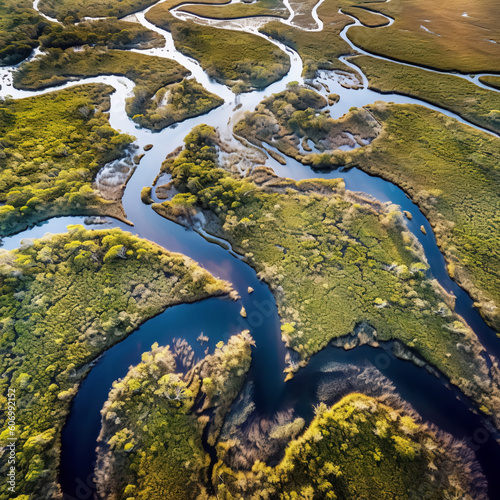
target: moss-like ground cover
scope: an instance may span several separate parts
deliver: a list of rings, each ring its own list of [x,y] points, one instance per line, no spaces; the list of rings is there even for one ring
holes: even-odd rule
[[[163,348],[153,345],[151,352],[144,353],[140,364],[132,368],[123,380],[115,382],[103,410],[103,427],[101,432],[97,470],[99,492],[103,498],[111,499],[134,498],[138,500],[162,499],[183,500],[189,498],[208,499],[210,490],[208,472],[210,457],[203,447],[202,434],[208,420],[202,413],[211,408],[216,412],[215,428],[219,427],[233,400],[238,394],[250,366],[252,338],[245,333],[231,337],[226,345],[221,342],[213,353],[200,362],[185,376],[176,372],[176,361],[169,347]]]
[[[189,222],[197,211],[202,211],[206,219],[205,229],[230,242],[236,251],[240,252],[270,286],[276,298],[282,322],[282,336],[287,345],[299,353],[303,363],[332,340],[352,332],[357,324],[368,323],[376,329],[378,340],[399,339],[446,375],[467,394],[471,396],[489,412],[494,412],[500,402],[497,382],[492,381],[481,353],[482,349],[474,334],[446,304],[450,302],[442,290],[422,272],[426,269],[414,239],[406,229],[400,212],[393,206],[385,206],[345,191],[342,180],[316,180],[297,182],[275,177],[265,168],[256,169],[250,177],[232,176],[218,166],[215,146],[217,139],[212,128],[200,125],[185,138],[186,147],[177,157],[166,159],[162,169],[170,173],[178,193],[172,200],[152,206],[158,213],[178,221]]]
[[[147,319],[161,312],[168,306],[228,293],[230,289],[228,284],[215,278],[182,255],[170,253],[155,245],[120,230],[89,231],[80,226],[69,226],[69,233],[48,236],[42,239],[26,242],[20,249],[1,253],[0,284],[1,288],[0,313],[2,359],[0,384],[2,405],[6,405],[6,396],[9,388],[16,390],[17,406],[16,424],[17,474],[17,490],[33,499],[55,498],[59,495],[56,480],[56,470],[59,458],[60,432],[71,401],[77,390],[79,383],[88,372],[90,363],[109,347],[125,337]],[[9,431],[5,424],[6,414],[1,415],[1,439],[4,446]],[[0,494],[2,500],[12,497],[3,488]],[[6,474],[7,461],[2,461],[1,474]]]
[[[225,500],[259,499],[263,498],[284,500],[305,499],[313,500],[336,499],[367,499],[422,498],[440,500],[444,498],[459,498],[470,500],[475,497],[470,487],[471,474],[469,468],[427,428],[405,414],[362,394],[351,394],[329,409],[322,403],[316,410],[316,415],[309,427],[303,435],[290,443],[281,462],[274,468],[257,461],[250,471],[234,471],[219,462],[214,475],[218,475],[217,498]],[[219,450],[223,450],[223,442]]]
[[[184,54],[198,60],[205,71],[217,81],[231,86],[241,80],[246,87],[263,88],[283,77],[289,70],[289,58],[277,47],[260,37],[246,32],[220,29],[177,20],[168,10],[180,2],[176,0],[171,0],[157,5],[148,12],[146,16],[149,21],[158,26],[171,32],[177,49]]]
[[[96,20],[88,20],[76,25],[70,23],[62,24],[51,23],[32,8],[33,2],[26,0],[17,1],[5,0],[0,5],[0,66],[17,64],[28,57],[32,50],[39,45],[43,48],[65,48],[90,44],[104,45],[110,48],[123,48],[161,46],[164,42],[163,37],[155,32],[147,29],[138,24],[120,21],[115,18]]]
[[[86,85],[45,95],[16,100],[8,99],[0,103],[0,157],[1,161],[0,176],[0,234],[5,235],[21,231],[30,225],[56,215],[87,214],[105,214],[124,219],[123,209],[120,203],[104,200],[91,186],[98,171],[106,163],[122,156],[133,139],[130,135],[120,134],[109,126],[108,116],[105,112],[109,106],[109,95],[114,89],[105,85]]]
[[[63,83],[74,77],[88,77],[109,74],[123,75],[135,82],[134,96],[126,100],[126,111],[131,118],[142,126],[157,130],[190,117],[205,113],[223,103],[222,99],[206,90],[194,80],[182,80],[189,74],[188,70],[173,60],[124,51],[88,48],[82,51],[51,49],[44,56],[23,64],[15,75],[14,82],[18,88],[33,90]],[[164,98],[167,93],[169,97],[165,103]]]
[[[349,30],[348,37],[358,46],[368,51],[398,60],[449,71],[457,71],[465,73],[486,72],[500,72],[500,62],[497,45],[500,40],[500,15],[497,2],[493,0],[479,0],[472,3],[466,0],[444,0],[438,3],[431,0],[393,0],[387,3],[369,3],[364,6],[389,15],[396,20],[391,26],[378,29],[363,27],[354,27]],[[350,13],[356,14],[351,8]]]
[[[439,244],[449,263],[448,268],[450,275],[472,294],[479,304],[482,313],[496,329],[500,331],[500,260],[499,245],[500,231],[498,215],[500,211],[499,193],[500,177],[500,140],[461,124],[445,116],[422,107],[409,105],[384,105],[380,104],[367,107],[384,125],[384,131],[372,144],[363,150],[346,155],[346,163],[386,178],[402,187],[424,211],[433,225]]]

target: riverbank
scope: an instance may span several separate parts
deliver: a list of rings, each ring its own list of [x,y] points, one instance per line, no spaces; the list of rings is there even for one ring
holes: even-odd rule
[[[20,249],[2,253],[2,280],[4,287],[2,310],[3,324],[2,349],[6,353],[1,367],[6,387],[14,388],[19,395],[17,418],[17,440],[20,451],[17,457],[18,487],[26,494],[32,494],[39,498],[56,498],[60,496],[57,480],[60,446],[60,434],[72,400],[95,359],[111,346],[122,340],[145,321],[173,305],[198,301],[211,296],[227,295],[232,291],[230,285],[213,277],[184,256],[168,252],[158,246],[117,229],[110,230],[88,231],[81,226],[71,226],[67,234],[51,235],[39,240],[26,241]]]

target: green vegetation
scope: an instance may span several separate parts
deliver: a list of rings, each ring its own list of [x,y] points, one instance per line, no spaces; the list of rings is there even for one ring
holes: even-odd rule
[[[202,443],[202,433],[209,419],[202,414],[209,409],[215,409],[215,428],[219,428],[230,405],[239,392],[250,366],[252,338],[246,333],[231,337],[225,346],[221,341],[213,354],[206,357],[185,376],[176,372],[175,358],[168,347],[162,348],[155,344],[150,352],[143,354],[141,363],[131,369],[124,379],[114,383],[103,412],[103,426],[100,437],[99,456],[96,470],[100,495],[104,498],[147,500],[154,498],[167,498],[171,500],[184,500],[188,498],[208,498],[207,486],[210,458]]]
[[[134,97],[128,98],[126,102],[127,114],[140,125],[155,130],[159,130],[176,122],[205,113],[223,103],[222,99],[206,90],[194,80],[182,80],[190,72],[173,60],[130,52],[104,49],[87,48],[78,52],[72,50],[50,49],[45,56],[22,64],[14,79],[16,87],[33,90],[59,84],[69,81],[73,77],[87,77],[108,74],[123,75],[135,82]]]
[[[496,42],[500,42],[500,14],[496,0],[479,0],[472,3],[467,0],[444,0],[438,3],[432,0],[394,0],[388,3],[380,3],[362,4],[366,7],[389,15],[396,20],[391,26],[378,29],[363,27],[353,27],[349,29],[348,36],[358,46],[368,51],[394,59],[443,70],[467,73],[500,71],[500,61]],[[354,8],[349,11],[355,16]]]
[[[14,65],[25,59],[38,44],[37,39],[50,24],[47,20],[38,14],[32,7],[33,4],[31,0],[3,0],[0,3],[0,66]]]
[[[454,112],[473,123],[500,133],[500,93],[483,89],[473,83],[456,76],[433,73],[422,69],[405,66],[365,56],[357,56],[351,60],[362,69],[367,77],[371,88],[382,93],[396,92],[416,97]],[[481,80],[485,83],[489,82]]]
[[[170,14],[169,9],[177,4],[177,0],[171,0],[157,5],[147,13],[147,19],[156,25],[171,32],[177,49],[184,54],[198,60],[205,71],[217,81],[232,86],[240,80],[246,88],[250,87],[263,88],[283,77],[288,71],[290,66],[289,59],[281,50],[269,42],[258,36],[241,31],[225,30],[178,20]]]
[[[223,5],[211,4],[200,4],[183,6],[179,11],[191,13],[199,16],[217,19],[232,19],[248,17],[263,16],[273,16],[287,18],[289,13],[280,0],[260,0],[253,3],[243,3]]]
[[[165,42],[163,37],[156,32],[146,29],[142,25],[118,20],[114,18],[109,18],[82,22],[77,25],[67,24],[69,25],[52,24],[46,27],[38,40],[42,48],[58,48],[65,49],[71,47],[79,47],[83,45],[103,45],[113,49],[138,48],[145,48],[163,46]]]
[[[133,120],[145,127],[155,130],[159,130],[172,124],[194,116],[202,115],[218,106],[223,104],[224,100],[216,95],[209,92],[200,84],[194,79],[185,79],[178,83],[173,84],[161,88],[157,91],[152,99],[144,99],[143,103],[144,110],[137,106],[137,102],[131,103],[129,100],[128,111],[130,115],[134,111],[142,111],[142,113],[133,115]]]
[[[473,296],[478,303],[481,312],[494,328],[500,331],[500,231],[498,215],[500,211],[499,191],[500,179],[500,140],[490,136],[433,111],[414,105],[376,105],[367,106],[371,113],[384,124],[384,132],[367,148],[347,153],[342,160],[349,166],[357,166],[373,174],[381,176],[402,187],[428,216],[436,234],[439,246],[446,256],[450,275]]]
[[[234,128],[235,133],[244,137],[251,142],[260,146],[264,142],[274,146],[287,156],[291,156],[304,163],[311,164],[316,168],[331,167],[333,158],[328,153],[299,155],[298,148],[299,143],[311,139],[320,151],[334,150],[343,145],[355,146],[355,140],[358,145],[363,145],[373,140],[380,132],[381,125],[365,108],[355,109],[339,120],[334,120],[329,117],[328,110],[321,111],[327,104],[326,100],[314,91],[294,84],[289,86],[287,90],[276,94],[262,101],[256,108],[255,112],[245,114],[244,120],[240,121]]]
[[[78,0],[41,0],[39,7],[40,11],[67,24],[73,23],[78,21],[84,17],[122,17],[144,9],[149,6],[155,3],[155,0],[121,0],[117,2],[110,2],[106,0],[91,0],[84,3]]]
[[[109,106],[109,95],[114,89],[104,85],[86,85],[49,94],[17,100],[8,99],[0,103],[0,146],[1,169],[0,173],[0,234],[6,235],[25,230],[28,226],[56,215],[87,214],[106,214],[125,220],[121,203],[105,200],[92,188],[91,184],[100,168],[106,163],[122,156],[134,138],[120,134],[109,126],[108,115],[104,112]]]
[[[329,169],[340,166],[358,167],[370,173],[387,179],[403,188],[427,215],[432,224],[440,247],[449,262],[448,270],[451,276],[472,294],[485,317],[496,329],[500,329],[500,268],[499,187],[500,140],[426,108],[413,105],[387,105],[379,103],[352,111],[340,120],[334,120],[319,112],[324,103],[316,93],[295,86],[264,101],[235,126],[235,131],[257,145],[266,142],[275,146],[285,154],[319,169]],[[298,145],[302,138],[311,138],[320,149],[331,150],[322,154],[299,154]],[[371,140],[371,145],[347,152],[331,151],[347,140],[345,136],[346,131],[351,133],[361,147]],[[484,120],[500,129],[500,112],[492,111],[476,117],[476,121]],[[473,96],[468,101],[472,109],[486,113],[486,108]],[[435,98],[444,99],[444,90],[436,84]],[[391,81],[391,72],[386,72],[383,80]],[[431,91],[422,80],[424,91]],[[448,101],[458,105],[450,96]],[[414,74],[408,70],[408,79]]]
[[[0,66],[17,64],[30,55],[31,51],[39,45],[43,48],[64,48],[80,46],[88,44],[95,45],[102,45],[112,48],[121,48],[162,46],[165,42],[162,36],[135,23],[120,21],[115,18],[92,21],[85,21],[78,25],[66,24],[62,25],[49,22],[32,8],[33,2],[28,0],[23,0],[19,2],[11,0],[3,0],[0,4]]]
[[[223,500],[258,499],[262,498],[286,500],[301,499],[317,500],[330,499],[367,499],[422,498],[429,499],[458,498],[472,500],[470,470],[457,456],[450,446],[445,446],[433,432],[410,417],[369,397],[359,394],[351,394],[329,409],[323,403],[317,407],[315,417],[303,436],[291,442],[287,448],[283,460],[274,468],[257,461],[250,471],[235,472],[219,461],[213,475],[219,479],[216,497]],[[218,450],[223,453],[225,443],[221,443]]]
[[[318,9],[318,14],[324,25],[324,29],[319,32],[306,31],[286,25],[278,21],[274,21],[267,24],[260,31],[282,42],[296,50],[301,57],[304,64],[303,75],[307,78],[314,78],[317,69],[337,69],[353,71],[337,59],[342,55],[355,54],[347,43],[338,36],[347,24],[353,23],[350,18],[339,13],[336,0],[325,0]]]
[[[497,89],[500,89],[500,76],[496,76],[490,75],[492,76],[483,76],[479,77],[479,80],[483,83]]]
[[[383,205],[346,191],[342,180],[316,180],[296,182],[278,178],[262,166],[244,179],[218,168],[216,148],[217,138],[213,129],[205,125],[195,128],[185,139],[186,148],[176,157],[168,158],[161,169],[171,174],[174,186],[179,192],[172,200],[152,206],[161,215],[188,224],[196,211],[203,211],[206,221],[205,230],[229,241],[235,251],[241,253],[269,285],[275,296],[282,321],[282,339],[299,353],[303,364],[331,340],[349,334],[358,324],[367,323],[375,328],[377,340],[399,339],[447,376],[467,394],[490,409],[499,408],[499,389],[491,378],[481,353],[482,348],[472,331],[452,312],[450,299],[423,271],[427,267],[420,256],[420,248],[405,226],[398,207]]]
[[[69,233],[47,236],[40,240],[26,241],[20,249],[1,253],[0,284],[2,292],[0,298],[1,349],[4,354],[1,360],[0,390],[2,406],[6,405],[6,396],[9,388],[15,389],[17,397],[17,488],[32,499],[57,497],[56,471],[59,459],[60,433],[72,399],[89,369],[89,364],[105,350],[128,335],[143,322],[172,305],[199,300],[211,296],[229,293],[229,284],[213,278],[210,274],[182,255],[170,253],[157,246],[117,229],[101,231],[89,231],[80,226],[69,226]],[[8,433],[3,413],[0,424],[3,432],[0,436],[3,446]],[[12,498],[6,491],[1,491],[0,499]],[[1,472],[5,477],[7,465],[5,460],[1,466]]]

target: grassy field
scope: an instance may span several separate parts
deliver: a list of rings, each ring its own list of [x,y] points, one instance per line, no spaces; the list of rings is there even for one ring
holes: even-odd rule
[[[198,60],[205,71],[213,78],[219,82],[232,86],[241,80],[246,87],[264,88],[273,82],[278,80],[288,72],[290,63],[288,57],[279,49],[269,42],[255,35],[244,32],[220,29],[177,20],[167,10],[178,3],[176,0],[159,4],[148,12],[147,19],[154,24],[171,32],[177,49],[184,54]]]
[[[95,214],[110,215],[123,219],[125,215],[121,203],[104,200],[92,187],[97,172],[108,162],[123,156],[133,138],[124,134],[120,134],[110,127],[106,111],[109,106],[109,95],[114,89],[104,85],[86,85],[45,95],[17,100],[7,100],[0,103],[1,120],[0,125],[1,162],[0,177],[0,235],[6,235],[21,231],[33,224],[53,216],[77,214]]]
[[[127,114],[140,125],[155,130],[159,130],[176,122],[205,113],[223,103],[222,99],[206,90],[194,80],[183,80],[190,72],[173,60],[130,52],[92,48],[88,48],[82,51],[50,49],[45,56],[23,64],[13,78],[18,88],[33,90],[63,83],[74,77],[88,77],[106,74],[123,75],[135,82],[134,97],[127,98],[126,105]],[[168,102],[164,103],[163,99],[168,92]]]
[[[19,250],[1,252],[0,284],[2,291],[0,301],[1,349],[4,354],[0,367],[1,402],[4,406],[9,388],[15,390],[17,397],[17,489],[31,499],[53,499],[58,495],[57,474],[61,429],[79,384],[88,372],[90,363],[104,351],[136,329],[141,323],[172,305],[230,292],[229,284],[213,278],[210,274],[182,255],[170,253],[157,246],[117,229],[102,231],[89,231],[80,226],[69,226],[69,232],[25,243]],[[4,413],[1,418],[2,432],[0,437],[3,447],[8,436]],[[5,500],[12,496],[2,488],[0,499]],[[1,465],[2,474],[6,474],[7,464],[5,460]]]
[[[479,79],[481,82],[490,86],[497,89],[500,89],[500,76],[481,76]]]
[[[422,69],[404,66],[366,56],[358,56],[351,59],[364,72],[368,79],[370,88],[383,93],[396,92],[415,97],[449,110],[477,125],[500,133],[500,93],[483,89],[473,83],[453,75],[444,75],[430,72]]]
[[[496,329],[500,331],[500,285],[499,220],[500,140],[421,106],[375,104],[353,111],[338,121],[318,112],[324,103],[317,99],[297,100],[296,95],[305,92],[297,87],[266,99],[257,108],[235,127],[235,131],[257,145],[262,141],[273,144],[284,153],[316,168],[334,168],[340,166],[356,166],[370,173],[387,179],[403,188],[429,217],[437,236],[438,242],[449,263],[449,272],[477,301],[482,313]],[[349,152],[336,151],[322,154],[299,154],[298,143],[303,138],[311,138],[321,150],[330,145],[330,151],[341,142],[345,131],[349,131],[356,137],[372,140],[371,145]],[[480,109],[485,113],[488,108],[471,96],[468,108],[464,106],[461,110]],[[494,111],[483,116],[491,117],[491,123],[500,126]],[[440,87],[436,84],[436,99],[444,99]],[[383,81],[390,81],[391,72],[386,72]]]
[[[165,160],[163,170],[171,173],[174,185],[182,193],[162,204],[154,204],[153,208],[162,215],[187,224],[197,210],[202,210],[207,220],[206,230],[227,240],[258,272],[261,279],[268,283],[275,296],[282,322],[282,337],[285,343],[299,353],[303,363],[334,339],[351,333],[358,324],[367,323],[375,328],[379,340],[399,339],[447,376],[488,411],[494,412],[499,400],[499,390],[489,377],[478,340],[445,303],[451,304],[441,289],[422,272],[427,267],[413,238],[405,228],[401,213],[393,206],[385,206],[345,191],[343,180],[296,182],[275,177],[264,168],[257,169],[251,176],[242,179],[217,168],[215,132],[209,126],[199,126],[186,137],[186,148],[178,157]]]
[[[84,17],[123,17],[129,14],[142,10],[155,3],[155,0],[121,0],[118,2],[111,2],[107,0],[91,0],[84,3],[78,0],[40,0],[39,9],[44,13],[56,18],[61,22],[70,23],[78,21]]]
[[[179,10],[191,13],[204,17],[219,19],[230,19],[246,17],[263,16],[273,16],[287,18],[289,13],[280,0],[260,0],[254,3],[242,3],[225,5],[207,4],[187,5]]]
[[[184,500],[188,498],[209,498],[207,487],[210,480],[208,476],[209,456],[202,446],[202,434],[207,422],[207,417],[197,416],[200,412],[209,408],[214,408],[220,423],[240,390],[251,362],[251,337],[245,334],[231,336],[227,344],[220,343],[213,354],[207,356],[185,376],[176,372],[176,361],[169,347],[163,348],[153,345],[152,351],[143,354],[142,363],[132,368],[123,380],[115,382],[103,411],[103,425],[99,441],[97,472],[99,492],[103,498],[133,498],[137,500],[149,500],[153,498],[163,498],[171,500]]]
[[[265,498],[276,500],[307,499],[312,500],[337,499],[371,499],[420,498],[440,500],[444,498],[457,498],[472,500],[474,494],[471,490],[471,474],[466,464],[430,430],[405,414],[362,394],[351,394],[329,409],[323,403],[316,408],[316,416],[304,434],[289,444],[282,460],[276,467],[267,466],[261,462],[256,462],[250,471],[234,471],[219,461],[213,475],[218,478],[217,499],[232,500]],[[223,452],[225,443],[221,443],[219,450]]]
[[[376,117],[384,122],[384,132],[367,148],[348,156],[347,165],[356,165],[371,173],[385,177],[405,189],[429,217],[437,236],[439,244],[449,263],[448,269],[452,277],[468,290],[479,304],[482,313],[496,329],[500,331],[500,315],[497,308],[500,303],[500,260],[499,245],[500,231],[499,224],[500,140],[461,124],[435,112],[417,106],[385,105],[374,105],[368,107]]]
[[[392,26],[379,29],[372,29],[364,27],[354,27],[349,30],[348,37],[357,45],[366,50],[395,59],[438,69],[467,73],[500,71],[500,59],[498,55],[498,46],[495,42],[500,42],[500,13],[496,0],[479,0],[472,2],[465,0],[444,0],[438,3],[431,0],[394,0],[383,4],[372,3],[365,6],[389,15],[396,19]]]

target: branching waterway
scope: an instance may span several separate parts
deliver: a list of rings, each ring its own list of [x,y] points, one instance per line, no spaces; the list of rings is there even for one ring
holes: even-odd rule
[[[500,462],[500,448],[490,427],[475,411],[472,404],[442,377],[438,377],[411,363],[397,358],[383,348],[361,347],[348,351],[331,346],[319,353],[289,382],[284,383],[284,374],[286,350],[281,340],[280,322],[275,301],[268,287],[258,279],[254,270],[223,246],[157,215],[150,207],[141,202],[140,192],[143,187],[151,185],[166,154],[182,144],[183,139],[194,126],[203,122],[216,127],[224,140],[233,144],[232,128],[245,111],[252,111],[264,97],[283,90],[292,81],[302,82],[302,61],[296,52],[281,43],[270,40],[289,56],[291,67],[287,75],[264,90],[249,92],[236,98],[227,87],[210,79],[198,62],[178,52],[170,34],[145,20],[146,10],[135,14],[135,19],[145,27],[155,31],[165,38],[165,47],[135,52],[174,59],[187,68],[206,89],[224,98],[224,104],[203,116],[190,119],[157,133],[137,127],[125,113],[125,99],[133,93],[134,83],[124,77],[106,76],[80,79],[60,86],[34,92],[20,91],[11,86],[14,67],[0,69],[1,94],[21,98],[45,93],[83,83],[107,83],[116,89],[111,97],[110,122],[112,127],[135,136],[137,145],[153,144],[127,185],[123,198],[124,209],[134,228],[115,220],[98,226],[87,223],[87,227],[123,227],[172,251],[180,252],[195,260],[216,276],[230,281],[242,297],[238,302],[215,298],[193,304],[175,306],[145,323],[130,336],[107,351],[97,360],[73,401],[68,419],[63,431],[60,479],[66,498],[89,498],[95,494],[92,481],[96,442],[100,427],[100,413],[113,381],[124,376],[129,366],[140,362],[140,357],[155,341],[162,345],[171,344],[174,338],[186,338],[200,359],[207,345],[213,350],[215,344],[244,329],[249,329],[256,342],[249,379],[253,383],[257,410],[263,418],[289,408],[309,422],[313,416],[312,406],[318,403],[318,388],[325,373],[331,372],[332,361],[338,367],[373,367],[392,383],[395,391],[427,421],[456,437],[465,440],[474,451],[488,479],[491,498],[500,498],[500,481],[495,466]],[[356,169],[319,174],[289,157],[285,166],[268,157],[267,164],[279,175],[296,179],[343,177],[348,190],[365,192],[381,201],[397,204],[414,216],[406,224],[422,245],[432,274],[446,290],[457,297],[456,310],[474,330],[487,352],[500,357],[499,341],[474,308],[471,298],[450,279],[430,225],[421,212],[400,189],[388,182],[368,175]],[[330,107],[332,118],[343,116],[353,106],[359,107],[377,101],[420,104],[489,133],[450,112],[418,100],[395,94],[380,95],[368,89],[368,82],[358,67],[342,59],[362,79],[362,88],[357,90],[341,85],[344,75],[323,71],[318,76],[318,82],[326,83],[331,91],[340,95],[340,102]],[[63,232],[68,224],[84,223],[84,217],[63,217],[51,219],[40,225],[3,240],[4,248],[16,248],[22,238],[37,238],[48,232]],[[258,35],[255,22],[238,23],[233,20],[217,27],[245,30]],[[202,331],[211,340],[201,348],[196,339]],[[348,26],[341,35],[357,53],[364,53],[347,39]],[[323,26],[317,14],[318,3],[312,12],[319,31]],[[207,21],[182,12],[182,16],[203,23]],[[238,314],[242,304],[248,313],[244,319]],[[340,389],[333,399],[341,399],[346,389]],[[291,15],[285,22],[292,23],[293,11],[287,2]],[[418,229],[423,225],[427,231],[426,236]],[[246,291],[248,286],[255,290],[250,296]]]

